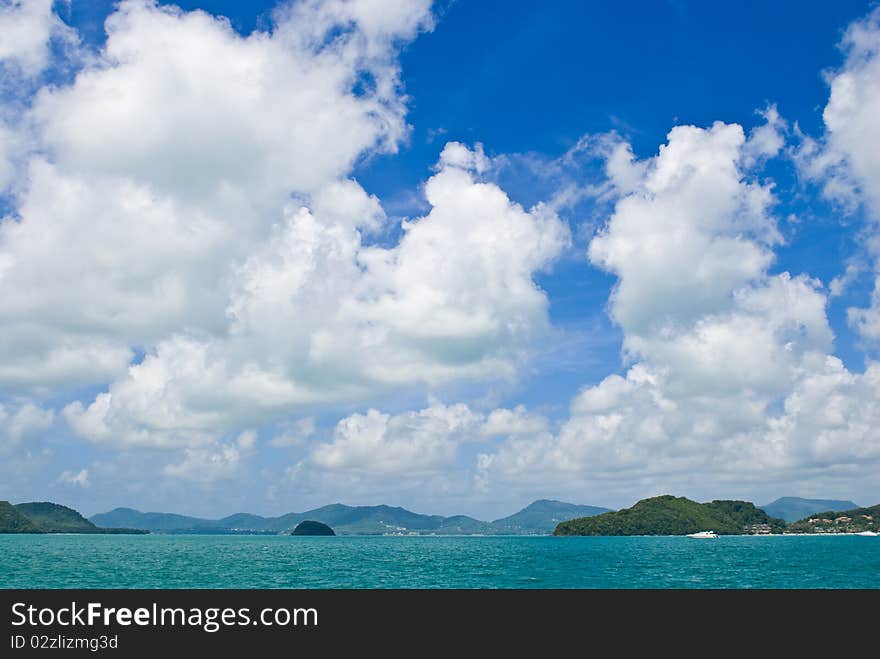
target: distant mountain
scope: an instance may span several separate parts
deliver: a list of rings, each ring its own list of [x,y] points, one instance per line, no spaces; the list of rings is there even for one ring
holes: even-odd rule
[[[260,516],[247,513],[237,513],[218,520],[217,523],[221,528],[242,529],[264,529],[269,520]]]
[[[412,512],[400,507],[391,507],[386,505],[353,507],[341,504],[334,504],[303,513],[303,517],[319,520],[333,527],[338,533],[353,534],[377,534],[412,531],[426,533],[437,532],[445,518],[438,515],[424,515]]]
[[[47,502],[20,503],[15,506],[17,510],[26,516],[38,526],[43,532],[52,533],[92,533],[99,532],[98,528],[74,509],[58,504]]]
[[[97,526],[102,528],[117,527],[124,527],[155,531],[173,531],[183,529],[194,529],[209,521],[197,518],[169,513],[145,513],[129,508],[117,508],[107,513],[91,516],[90,521]]]
[[[793,522],[823,511],[844,511],[858,508],[858,504],[847,500],[808,499],[796,497],[782,497],[770,503],[759,507],[772,516],[783,519],[788,522]]]
[[[710,530],[720,534],[741,534],[747,532],[747,526],[762,525],[769,531],[780,532],[787,526],[783,520],[771,518],[765,511],[757,508],[751,502],[718,500],[707,503],[699,503],[680,496],[663,495],[639,501],[630,508],[560,523],[554,531],[554,535],[595,535],[609,536],[632,535],[683,535],[705,530]]]
[[[573,504],[552,500],[537,500],[515,514],[493,521],[492,525],[497,533],[512,534],[550,534],[560,522],[583,517],[588,517],[604,513],[611,512],[608,508]]]
[[[41,529],[30,519],[8,501],[0,501],[0,533],[42,533]]]
[[[142,533],[146,531],[123,528],[99,528],[74,509],[59,504],[48,502],[34,502],[12,505],[4,500],[0,505],[0,533],[82,533],[89,534]]]
[[[128,508],[119,508],[92,517],[91,521],[99,527],[120,526],[166,533],[290,533],[301,521],[314,520],[329,525],[340,535],[423,534],[458,535],[481,534],[550,534],[558,521],[604,512],[608,509],[550,501],[537,501],[515,515],[490,523],[462,515],[448,517],[418,514],[403,508],[384,505],[372,506],[350,506],[336,503],[300,513],[290,513],[277,517],[265,517],[244,513],[240,513],[214,520],[167,513],[144,513]]]
[[[447,535],[471,535],[475,534],[490,535],[496,534],[497,530],[490,524],[464,515],[458,515],[450,517],[446,517],[438,528],[436,533]]]

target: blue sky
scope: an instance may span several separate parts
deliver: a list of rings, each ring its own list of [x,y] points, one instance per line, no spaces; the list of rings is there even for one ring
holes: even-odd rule
[[[0,223],[0,295],[5,301],[0,433],[7,459],[0,471],[0,499],[54,499],[94,513],[119,505],[207,515],[298,510],[335,501],[402,505],[428,512],[501,516],[540,496],[614,507],[665,491],[697,498],[736,497],[762,501],[785,495],[836,497],[874,504],[880,451],[875,370],[880,324],[875,282],[880,241],[877,105],[880,94],[880,32],[873,2],[591,3],[414,2],[403,8],[377,1],[251,2],[34,2],[32,11],[8,0],[0,4],[0,35],[25,35],[0,45],[4,78],[0,133],[0,192],[7,217]]]

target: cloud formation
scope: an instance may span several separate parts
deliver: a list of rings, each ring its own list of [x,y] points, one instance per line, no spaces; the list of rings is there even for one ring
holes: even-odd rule
[[[363,244],[360,221],[380,216],[378,204],[353,183],[339,184],[345,195],[334,195],[332,204],[319,198],[314,208],[290,208],[265,244],[235,269],[226,314],[228,325],[221,336],[205,338],[178,336],[161,340],[152,352],[87,407],[73,402],[64,414],[78,434],[91,439],[155,446],[200,446],[212,441],[218,431],[231,431],[318,404],[358,399],[413,383],[437,384],[457,379],[493,379],[512,375],[525,358],[530,344],[547,325],[547,298],[533,282],[533,273],[549,264],[567,242],[567,227],[554,215],[538,207],[528,212],[512,203],[497,186],[476,181],[473,172],[442,162],[425,187],[431,210],[425,217],[406,223],[399,244],[389,248]]]
[[[357,158],[395,150],[408,133],[397,59],[398,47],[432,25],[430,2],[300,2],[278,9],[272,31],[238,35],[225,19],[142,0],[126,0],[106,20],[107,43],[68,84],[42,87],[21,119],[33,136],[26,165],[18,170],[16,215],[0,223],[0,327],[0,389],[41,396],[106,385],[94,400],[73,400],[63,415],[78,436],[113,445],[220,451],[219,439],[317,405],[367,399],[403,386],[512,377],[526,360],[532,342],[547,329],[548,300],[533,280],[568,245],[568,227],[544,206],[522,209],[495,185],[480,180],[486,161],[481,149],[448,143],[424,189],[430,212],[403,223],[398,243],[380,246],[369,239],[388,222],[379,201],[348,176]],[[195,452],[187,459],[215,461]]]
[[[405,473],[410,476],[450,469],[454,465],[458,443],[475,437],[480,417],[463,404],[448,406],[436,404],[417,412],[406,412],[392,416],[371,409],[365,414],[356,414],[340,420],[334,431],[332,442],[318,445],[311,454],[311,460],[317,467],[333,470],[350,470],[382,475]]]
[[[65,470],[59,475],[58,482],[68,485],[84,488],[88,488],[91,484],[89,478],[89,470],[84,468],[77,472]]]
[[[617,134],[587,136],[556,162],[536,155],[487,157],[481,144],[447,143],[420,189],[425,210],[398,223],[354,177],[359,162],[398,150],[410,136],[399,59],[401,48],[434,25],[430,0],[303,0],[278,7],[267,30],[240,35],[226,19],[145,0],[123,0],[109,16],[101,50],[70,57],[71,76],[45,82],[78,36],[52,12],[52,1],[1,1],[0,18],[0,67],[12,82],[0,119],[0,194],[8,213],[0,222],[0,447],[7,456],[53,427],[58,413],[74,435],[135,465],[144,455],[154,477],[186,487],[252,479],[262,449],[290,461],[260,477],[280,479],[301,493],[345,492],[356,498],[406,491],[416,496],[491,497],[513,492],[599,494],[674,490],[700,476],[732,487],[812,476],[870,482],[880,457],[880,366],[871,360],[860,374],[837,359],[826,306],[862,273],[857,259],[827,288],[808,273],[780,271],[775,254],[785,241],[777,226],[775,189],[764,165],[782,153],[792,153],[803,179],[814,182],[844,212],[866,209],[866,243],[877,281],[870,305],[849,310],[849,320],[865,340],[880,338],[880,12],[850,26],[843,41],[846,62],[830,75],[824,134],[810,139],[769,104],[752,130],[730,123],[673,127],[655,155],[643,159]],[[578,218],[588,264],[614,280],[606,310],[622,335],[622,370],[582,387],[563,414],[511,404],[504,408],[456,395],[518,380],[551,328],[550,298],[538,283],[575,241],[556,210],[576,217],[590,199],[594,218]],[[542,203],[524,206],[495,180],[504,161],[556,186]],[[422,409],[383,411],[384,404],[400,395],[429,401]],[[86,488],[90,470],[63,470],[56,482]],[[115,469],[111,461],[90,466],[96,484]],[[578,158],[602,158],[602,176],[578,165]],[[431,395],[455,391],[441,403]]]
[[[14,404],[0,404],[0,454],[8,454],[26,440],[47,430],[52,426],[55,416],[53,410],[44,409],[30,402]]]
[[[148,351],[173,335],[210,335],[226,332],[230,287],[237,267],[270,238],[291,195],[337,198],[340,180],[363,153],[394,150],[407,133],[395,55],[397,40],[412,37],[419,25],[429,25],[427,2],[408,3],[408,13],[392,12],[380,25],[349,23],[360,4],[303,3],[271,32],[239,36],[224,19],[138,0],[127,0],[107,19],[107,43],[69,85],[43,87],[20,122],[33,138],[27,163],[18,168],[16,216],[0,223],[0,293],[3,297],[0,385],[8,390],[57,391],[123,376],[137,349]],[[368,74],[375,84],[355,92],[356,81]],[[349,28],[335,36],[333,16]]]
[[[866,210],[869,224],[866,230],[866,247],[875,263],[874,291],[868,307],[848,309],[850,323],[864,338],[875,342],[880,339],[880,9],[876,9],[864,19],[853,23],[846,31],[841,46],[846,55],[845,64],[829,74],[830,96],[822,114],[827,132],[820,140],[805,138],[798,152],[798,163],[805,176],[821,185],[826,197],[838,203],[846,210],[853,211],[860,203]]]
[[[39,74],[48,66],[50,59],[50,43],[52,39],[70,43],[76,40],[75,32],[65,25],[53,11],[54,0],[1,0],[0,5],[0,34],[4,35],[0,43],[0,66],[9,73],[26,77],[33,77]]]
[[[627,144],[620,144],[609,158],[608,173],[620,196],[606,225],[589,244],[590,261],[618,276],[610,301],[610,313],[623,331],[624,356],[631,364],[624,376],[610,375],[596,385],[586,387],[572,400],[570,415],[555,434],[537,431],[531,436],[510,438],[497,452],[485,452],[478,460],[486,482],[504,487],[514,483],[567,482],[570,489],[614,487],[615,482],[640,482],[664,491],[691,481],[694,473],[724,482],[769,481],[811,471],[819,466],[844,465],[867,474],[880,457],[880,437],[876,434],[877,364],[871,364],[863,375],[849,372],[838,358],[829,355],[833,338],[826,316],[826,296],[820,283],[804,275],[770,274],[774,246],[781,240],[772,214],[772,189],[754,179],[753,139],[773,145],[766,156],[782,147],[781,140],[767,138],[775,118],[767,117],[768,123],[747,139],[739,126],[717,123],[709,128],[675,127],[655,158],[636,162]]]

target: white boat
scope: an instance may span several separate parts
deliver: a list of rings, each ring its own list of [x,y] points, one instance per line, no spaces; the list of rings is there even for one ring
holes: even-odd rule
[[[868,530],[865,531],[859,532],[854,535],[863,536],[867,536],[872,537],[880,535],[876,532]]]
[[[718,538],[718,535],[713,531],[702,531],[694,533],[690,534],[687,534],[687,537],[693,538],[704,539],[711,539]]]

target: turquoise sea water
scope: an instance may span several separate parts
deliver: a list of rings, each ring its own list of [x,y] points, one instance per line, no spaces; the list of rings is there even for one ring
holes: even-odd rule
[[[880,537],[723,537],[716,540],[697,540],[681,537],[357,537],[206,536],[0,535],[0,588],[842,588],[880,588]]]

